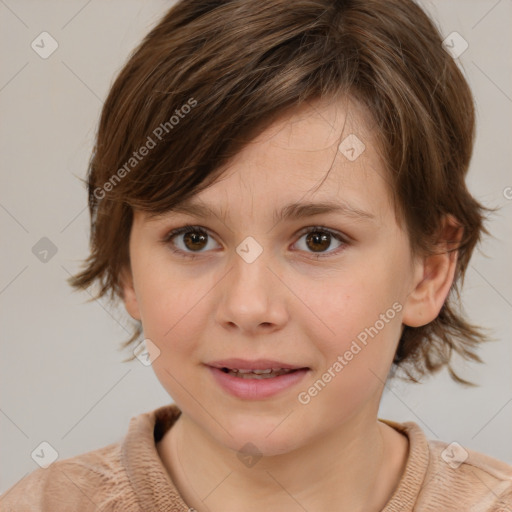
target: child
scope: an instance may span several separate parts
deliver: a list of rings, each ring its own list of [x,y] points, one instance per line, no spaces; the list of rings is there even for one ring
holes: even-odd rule
[[[229,1],[183,0],[172,8],[131,57],[114,84],[104,106],[89,174],[92,252],[83,271],[71,280],[77,289],[100,283],[100,294],[121,298],[137,326],[129,344],[145,339],[148,360],[175,403],[133,418],[123,442],[55,463],[26,477],[3,496],[2,510],[228,511],[282,510],[287,511],[512,511],[512,468],[505,463],[455,444],[429,441],[416,422],[398,423],[377,418],[384,383],[399,368],[415,381],[446,366],[455,380],[466,382],[449,367],[452,352],[477,361],[476,348],[484,337],[459,314],[454,300],[471,255],[483,232],[484,208],[469,194],[464,181],[471,157],[474,129],[473,101],[468,86],[429,18],[412,0],[235,0]]]

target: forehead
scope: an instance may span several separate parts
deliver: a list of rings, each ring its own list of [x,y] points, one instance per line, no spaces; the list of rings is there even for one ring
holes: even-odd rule
[[[250,198],[255,202],[296,202],[301,198],[305,200],[315,198],[331,201],[357,200],[357,195],[362,202],[377,204],[380,197],[389,203],[385,167],[371,117],[365,108],[351,99],[335,101],[322,101],[310,102],[301,107],[290,110],[248,144],[220,170],[219,177],[212,185],[195,196],[196,200],[208,203],[232,203]]]
[[[339,145],[341,141],[351,134],[357,136],[371,146],[375,137],[373,120],[368,110],[360,103],[347,96],[342,98],[309,101],[298,107],[293,108],[285,112],[272,126],[256,137],[253,143],[260,144],[267,142],[274,146],[289,150],[295,150],[303,152],[318,152]]]
[[[298,218],[325,212],[341,213],[355,219],[383,218],[391,205],[381,156],[372,127],[371,117],[363,107],[350,98],[337,101],[322,101],[310,102],[299,108],[292,108],[240,150],[228,163],[218,170],[218,177],[207,188],[183,201],[167,213],[182,213],[205,218],[215,216],[234,221],[257,216],[271,216],[273,221],[289,218]]]

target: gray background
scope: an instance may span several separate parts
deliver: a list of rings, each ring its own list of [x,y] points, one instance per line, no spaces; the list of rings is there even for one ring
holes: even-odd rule
[[[4,491],[37,467],[30,454],[43,441],[50,442],[62,459],[118,441],[124,435],[131,417],[171,401],[150,369],[137,361],[121,364],[126,355],[117,348],[128,335],[129,325],[124,309],[113,309],[104,301],[87,303],[88,294],[72,292],[65,280],[88,252],[88,219],[85,190],[79,178],[84,178],[103,99],[130,51],[172,3],[160,0],[84,1],[0,0],[0,106],[2,119],[0,127],[0,153],[1,171],[0,210],[2,263],[0,273],[1,338],[0,491]],[[422,3],[440,23],[443,37],[457,30],[470,45],[459,59],[477,99],[478,133],[469,179],[470,190],[486,205],[501,208],[489,225],[493,237],[485,240],[484,253],[476,253],[469,270],[463,296],[470,319],[491,329],[497,341],[486,345],[480,352],[486,365],[458,365],[464,375],[480,384],[475,390],[458,386],[443,373],[418,387],[390,381],[383,400],[379,417],[419,423],[429,438],[452,441],[512,463],[512,358],[511,329],[512,304],[511,239],[512,197],[511,153],[512,93],[511,81],[512,5],[511,0],[440,0]],[[30,46],[42,31],[48,31],[58,42],[59,48],[45,61]],[[42,263],[31,250],[42,237],[50,238],[58,253]]]

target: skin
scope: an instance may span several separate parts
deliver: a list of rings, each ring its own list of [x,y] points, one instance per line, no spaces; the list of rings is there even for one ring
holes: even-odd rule
[[[404,470],[408,452],[408,439],[377,419],[380,400],[403,325],[422,326],[436,318],[453,281],[456,252],[423,257],[412,254],[408,236],[396,218],[384,168],[368,112],[350,100],[334,102],[317,101],[287,114],[251,142],[222,171],[222,178],[193,198],[218,212],[205,218],[174,212],[153,218],[136,211],[130,238],[130,268],[123,273],[124,299],[128,314],[142,322],[145,334],[161,352],[152,365],[159,380],[183,413],[157,446],[160,457],[187,504],[200,512],[273,510],[298,511],[380,511],[390,498]],[[248,359],[267,358],[311,368],[299,384],[265,400],[241,400],[222,391],[203,363],[233,357]],[[299,402],[296,396],[314,384],[361,333],[397,302],[402,308],[307,405]],[[372,217],[357,217],[343,213],[325,213],[275,222],[272,213],[290,202],[345,202]],[[199,226],[209,233],[202,246],[191,245],[183,234],[165,241],[169,231],[187,224]],[[367,147],[353,163],[338,151],[339,142],[354,133]],[[248,235],[254,238],[264,250],[254,262],[246,263],[235,250]],[[324,245],[308,240],[305,228],[319,226],[345,236],[346,244],[329,235]],[[236,455],[249,441],[261,458],[249,468]],[[192,259],[172,251],[171,247],[196,256]],[[444,232],[454,234],[449,221]]]

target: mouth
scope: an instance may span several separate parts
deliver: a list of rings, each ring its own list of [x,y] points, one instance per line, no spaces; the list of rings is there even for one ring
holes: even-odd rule
[[[239,398],[256,400],[269,398],[295,386],[307,375],[311,368],[304,366],[294,365],[272,360],[256,360],[252,361],[236,359],[211,362],[206,364],[214,379],[224,391]]]
[[[273,378],[300,370],[308,370],[311,368],[304,366],[291,364],[280,361],[269,359],[264,359],[248,360],[236,358],[232,358],[206,363],[206,365],[236,377],[243,378],[254,378],[258,379]]]
[[[238,378],[247,379],[266,379],[273,378],[295,372],[307,368],[289,369],[278,368],[258,369],[240,369],[223,367],[219,369],[225,373],[233,376]]]

